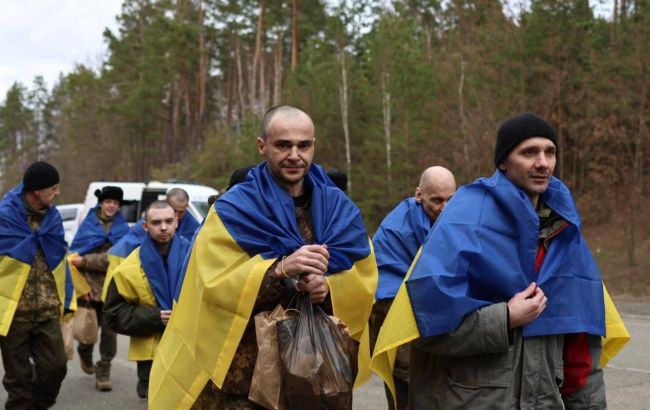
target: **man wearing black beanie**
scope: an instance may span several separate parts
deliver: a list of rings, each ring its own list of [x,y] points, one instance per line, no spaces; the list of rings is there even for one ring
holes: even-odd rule
[[[409,407],[427,409],[505,408],[547,409],[606,409],[606,400],[602,369],[630,337],[622,324],[605,323],[605,308],[608,318],[619,317],[604,288],[599,269],[585,242],[576,205],[567,186],[553,175],[558,147],[556,132],[548,122],[533,113],[524,113],[505,120],[498,130],[494,159],[497,170],[490,178],[480,178],[458,190],[425,240],[404,284],[408,292],[407,302],[396,298],[391,308],[403,313],[404,303],[410,305],[416,328],[411,349]],[[382,328],[391,329],[409,322],[389,312]],[[385,346],[378,346],[376,362],[380,362]]]
[[[66,358],[59,320],[67,301],[71,301],[72,289],[66,292],[64,257],[67,249],[61,217],[53,204],[59,193],[59,174],[53,166],[45,162],[35,162],[27,168],[22,183],[8,193],[0,203],[0,264],[2,296],[0,307],[0,346],[5,373],[3,383],[8,394],[6,408],[48,408],[54,404],[66,371]],[[35,366],[30,366],[30,359],[34,362]]]

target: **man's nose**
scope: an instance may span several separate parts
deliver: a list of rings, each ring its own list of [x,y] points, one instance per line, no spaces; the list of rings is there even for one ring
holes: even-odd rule
[[[290,150],[289,157],[289,158],[293,159],[297,159],[299,158],[298,153],[298,147],[296,146],[292,146]]]
[[[549,167],[549,162],[545,152],[541,152],[536,158],[536,164],[535,162],[536,167],[541,168],[545,168]]]

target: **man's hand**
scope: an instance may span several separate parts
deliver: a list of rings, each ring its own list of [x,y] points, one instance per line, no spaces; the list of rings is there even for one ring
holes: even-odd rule
[[[511,329],[525,325],[535,320],[543,312],[546,307],[547,302],[547,298],[541,288],[537,287],[536,283],[532,282],[525,290],[514,295],[507,304],[509,310],[510,320],[510,327]]]
[[[166,326],[168,322],[171,315],[172,310],[161,310],[160,312],[160,316],[162,323]]]
[[[315,274],[322,275],[328,270],[329,253],[327,249],[327,245],[304,245],[292,254],[286,257],[283,262],[277,263],[275,271],[276,275],[283,276],[282,267],[284,267],[284,273],[288,276],[295,277],[304,273],[309,274]]]
[[[310,300],[312,304],[319,304],[323,302],[329,292],[329,287],[326,279],[324,275],[320,274],[309,274],[302,277],[303,282],[300,282],[298,286],[299,290],[304,292],[308,292],[310,296]]]
[[[88,293],[80,296],[81,297],[77,298],[87,302],[91,302],[93,298],[93,296],[92,291]]]
[[[83,266],[84,262],[83,257],[80,257],[73,259],[70,263],[77,268],[79,268]]]

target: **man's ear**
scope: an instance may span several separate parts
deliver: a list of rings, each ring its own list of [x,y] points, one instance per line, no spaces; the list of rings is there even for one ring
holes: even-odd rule
[[[422,199],[422,193],[419,186],[417,186],[415,192],[415,196],[416,202],[421,203]]]
[[[506,167],[503,162],[500,162],[498,165],[498,169],[503,172],[507,171],[506,170]]]
[[[257,140],[258,152],[259,150],[260,155],[264,156],[265,158],[266,152],[266,142],[262,137],[258,137]]]

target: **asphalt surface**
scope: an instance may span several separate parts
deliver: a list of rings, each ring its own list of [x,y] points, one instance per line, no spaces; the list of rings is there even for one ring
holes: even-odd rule
[[[609,410],[650,410],[650,304],[617,304],[632,338],[620,354],[612,360],[605,370],[608,404]],[[84,374],[80,368],[77,355],[68,364],[68,373],[63,383],[57,403],[53,408],[63,410],[78,410],[91,408],[95,410],[138,410],[147,408],[146,400],[137,398],[135,388],[137,380],[135,363],[127,361],[128,337],[118,336],[118,355],[113,361],[111,378],[113,385],[113,392],[99,392],[94,389],[94,377]],[[354,410],[374,410],[387,408],[382,382],[375,376],[370,382],[354,393]],[[0,388],[0,402],[6,401],[6,391]],[[4,371],[0,368],[0,375],[4,375]]]

